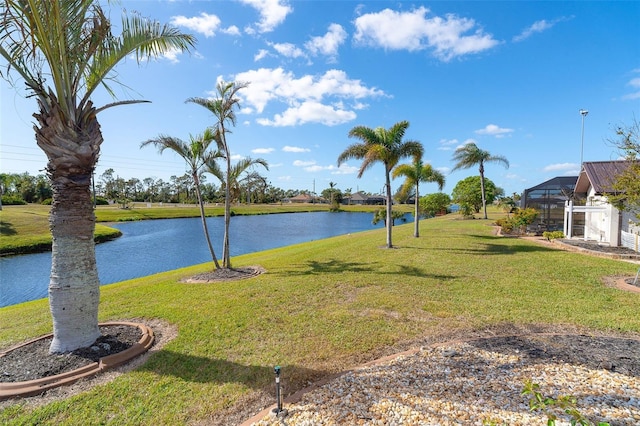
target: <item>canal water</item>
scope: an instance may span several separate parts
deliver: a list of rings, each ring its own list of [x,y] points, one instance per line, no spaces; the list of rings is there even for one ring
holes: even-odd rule
[[[101,284],[107,284],[211,261],[199,218],[121,222],[110,225],[124,233],[119,239],[96,245],[97,265]],[[373,214],[349,212],[311,212],[242,216],[232,217],[230,227],[230,255],[234,256],[371,229],[384,227],[384,223],[372,224]],[[0,258],[0,307],[47,297],[51,260],[51,252]],[[222,217],[206,218],[217,257],[221,258],[224,222]],[[413,221],[413,215],[406,214],[405,221]]]

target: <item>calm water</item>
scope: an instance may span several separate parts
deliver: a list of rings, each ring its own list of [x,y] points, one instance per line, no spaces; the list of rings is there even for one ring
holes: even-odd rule
[[[199,218],[123,222],[110,225],[122,231],[123,236],[113,241],[97,245],[96,254],[100,283],[107,284],[211,261]],[[360,231],[383,227],[382,222],[375,226],[371,223],[373,213],[341,213],[316,212],[245,216],[232,217],[230,229],[230,255],[234,256]],[[51,252],[0,258],[0,307],[46,297],[51,265]],[[206,219],[216,254],[220,258],[222,254],[223,217]],[[412,214],[406,214],[407,221],[413,221]]]

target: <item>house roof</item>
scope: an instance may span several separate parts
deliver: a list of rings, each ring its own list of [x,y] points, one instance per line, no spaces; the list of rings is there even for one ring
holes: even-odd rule
[[[555,177],[533,187],[526,189],[525,193],[536,190],[555,190],[567,188],[573,190],[577,180],[579,176],[558,176],[560,177]]]
[[[612,188],[617,176],[624,172],[633,162],[626,160],[619,160],[617,161],[584,162],[581,172],[576,183],[575,190],[576,193],[586,193],[591,185],[594,189],[595,193],[599,195],[617,192]]]
[[[351,200],[359,200],[366,201],[369,197],[360,192],[357,192],[351,195]]]
[[[295,196],[290,198],[290,200],[300,201],[304,201],[311,200],[312,198],[312,196],[307,194],[299,194]]]

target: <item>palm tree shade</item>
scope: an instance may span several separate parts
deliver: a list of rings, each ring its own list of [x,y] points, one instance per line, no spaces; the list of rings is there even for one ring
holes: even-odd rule
[[[208,99],[195,97],[187,99],[187,102],[195,103],[206,108],[214,115],[216,122],[213,127],[217,133],[217,138],[218,148],[226,162],[225,203],[225,212],[223,246],[223,268],[231,268],[229,244],[229,230],[231,214],[230,195],[231,182],[229,180],[231,177],[231,154],[226,135],[231,132],[227,129],[227,123],[234,127],[236,123],[236,117],[234,109],[239,107],[240,99],[236,96],[238,91],[246,87],[249,83],[229,82],[219,81],[217,85],[217,96],[213,99]]]
[[[397,166],[393,171],[393,179],[401,176],[405,176],[405,181],[403,185],[404,189],[408,190],[415,186],[414,237],[419,238],[419,186],[420,182],[434,182],[438,184],[438,189],[441,191],[445,183],[445,178],[442,173],[432,168],[430,164],[423,164],[421,158],[417,156],[411,164],[402,164]]]
[[[473,143],[468,143],[457,149],[454,153],[453,160],[457,162],[452,170],[465,169],[473,167],[477,165],[479,168],[482,202],[484,215],[484,219],[487,219],[486,199],[484,183],[484,164],[492,162],[495,163],[502,163],[507,169],[509,166],[509,162],[505,157],[492,155],[487,151],[480,149]]]
[[[114,102],[99,108],[94,107],[91,98],[98,87],[103,87],[112,95],[111,81],[117,83],[113,70],[120,61],[133,54],[138,61],[160,56],[166,51],[186,51],[195,44],[195,38],[181,33],[175,28],[123,12],[122,32],[119,36],[112,34],[112,25],[100,2],[88,0],[5,0],[0,5],[0,57],[5,61],[0,76],[11,83],[23,80],[29,92],[37,100],[38,110],[34,127],[37,145],[45,152],[48,162],[46,168],[53,191],[50,219],[52,238],[52,262],[49,286],[49,301],[53,322],[53,338],[50,348],[51,353],[66,352],[92,344],[100,334],[98,326],[99,285],[93,236],[95,219],[90,191],[91,178],[98,159],[103,138],[97,116],[100,111],[113,106],[144,101],[134,100]]]
[[[200,213],[205,238],[215,267],[219,270],[220,266],[211,242],[207,226],[200,184],[200,174],[202,169],[208,162],[213,161],[221,154],[217,151],[211,151],[207,148],[215,141],[215,132],[208,128],[204,133],[195,137],[191,136],[190,141],[185,142],[177,138],[162,135],[157,138],[142,142],[141,147],[152,145],[158,148],[159,152],[161,153],[168,149],[176,153],[185,160],[188,166],[194,182]]]
[[[386,205],[386,244],[387,248],[392,248],[392,212],[391,171],[402,158],[413,156],[422,156],[423,148],[419,142],[411,140],[403,141],[406,130],[409,125],[409,121],[400,121],[388,129],[381,127],[374,129],[364,126],[356,126],[350,130],[349,137],[360,139],[361,142],[350,145],[339,155],[337,162],[338,166],[350,159],[356,159],[363,160],[358,173],[357,178],[362,177],[363,173],[378,162],[383,163],[385,175]]]

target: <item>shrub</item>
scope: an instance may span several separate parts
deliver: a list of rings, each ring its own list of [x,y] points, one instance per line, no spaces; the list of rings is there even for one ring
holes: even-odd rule
[[[1,201],[2,201],[2,205],[27,205],[26,201],[23,200],[21,196],[17,195],[3,195]]]
[[[560,239],[565,238],[563,231],[547,231],[543,232],[543,237],[550,241],[554,239]]]
[[[511,219],[509,218],[500,218],[495,221],[495,224],[501,228],[501,232],[504,234],[508,234],[512,232],[513,228],[513,223]]]

